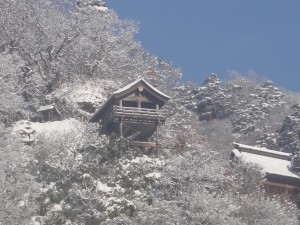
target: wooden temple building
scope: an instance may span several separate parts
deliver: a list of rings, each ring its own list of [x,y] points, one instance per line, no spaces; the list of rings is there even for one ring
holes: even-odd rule
[[[41,122],[49,122],[61,120],[61,115],[57,108],[55,104],[51,104],[49,105],[45,105],[40,107],[37,111],[37,112],[41,114]]]
[[[273,197],[281,199],[289,200],[295,203],[300,207],[300,176],[298,175],[299,171],[294,171],[290,165],[291,163],[291,155],[288,153],[271,150],[264,148],[255,147],[238,143],[234,143],[234,149],[231,154],[231,159],[236,158],[245,162],[255,164],[261,168],[264,173],[263,187],[264,187],[267,195]]]
[[[159,126],[166,121],[166,116],[162,108],[170,98],[170,97],[163,93],[141,78],[114,92],[112,94],[96,112],[91,117],[90,122],[99,122],[101,125],[101,132],[107,134],[127,138],[135,144],[139,146],[154,148],[158,149],[158,138]],[[155,132],[156,134],[155,142],[151,142],[150,138]]]

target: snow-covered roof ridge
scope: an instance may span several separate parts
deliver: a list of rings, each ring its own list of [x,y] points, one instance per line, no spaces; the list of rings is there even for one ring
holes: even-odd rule
[[[142,82],[146,84],[146,86],[147,86],[154,91],[163,97],[167,99],[170,99],[171,97],[167,95],[160,91],[149,83],[143,78],[140,78],[136,80],[120,89],[114,92],[113,91],[113,95],[122,93],[123,92],[128,89],[129,89],[134,86],[140,82]]]
[[[290,161],[291,159],[291,155],[290,153],[282,152],[274,150],[270,150],[270,149],[253,146],[245,145],[246,144],[235,143],[234,141],[233,145],[238,149],[244,151],[242,152],[247,152],[255,154],[268,156],[270,157],[277,158]]]
[[[44,111],[52,109],[56,108],[55,107],[55,105],[54,104],[50,104],[48,105],[40,106],[40,108],[36,111],[39,112]]]

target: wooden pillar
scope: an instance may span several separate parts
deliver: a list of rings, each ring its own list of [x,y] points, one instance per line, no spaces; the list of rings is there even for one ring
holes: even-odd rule
[[[156,132],[156,155],[158,153],[159,149],[159,143],[158,139],[159,133],[159,120],[157,121]]]
[[[120,138],[123,138],[123,125],[122,116],[120,119],[119,130],[119,134]]]
[[[156,155],[158,153],[159,149],[159,144],[158,140],[159,132],[159,125],[160,123],[159,118],[158,118],[156,128]],[[156,111],[159,112],[159,104],[156,104]],[[159,116],[157,112],[157,117]]]
[[[120,120],[119,129],[119,134],[120,138],[123,138],[123,119],[121,116]],[[119,100],[119,106],[122,107],[122,100],[123,99]]]

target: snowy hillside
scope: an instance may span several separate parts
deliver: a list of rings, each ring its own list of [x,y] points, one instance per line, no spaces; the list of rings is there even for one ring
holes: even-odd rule
[[[237,225],[298,224],[297,211],[300,201],[292,202],[283,197],[266,196],[263,188],[265,173],[254,164],[229,161],[234,141],[246,144],[262,146],[293,153],[292,167],[296,169],[300,168],[299,109],[299,95],[281,90],[266,80],[257,80],[241,75],[232,76],[225,81],[220,80],[216,74],[209,75],[202,85],[191,83],[180,83],[181,72],[171,64],[148,52],[133,38],[138,31],[136,22],[120,19],[103,1],[91,0],[69,1],[23,0],[14,1],[2,0],[0,4],[0,86],[0,224],[11,225],[21,224],[50,225],[121,225],[202,224],[221,225],[228,224]],[[154,87],[143,96],[140,92],[144,90],[143,85],[127,96],[144,104],[149,113],[163,105],[165,123],[155,119],[154,127],[159,125],[158,140],[158,150],[134,145],[131,139],[101,133],[99,124],[87,122],[98,107],[102,105],[112,93],[129,84],[141,76]],[[156,138],[155,134],[148,138],[152,145]],[[54,119],[52,110],[60,115]],[[157,102],[151,106],[152,97]]]

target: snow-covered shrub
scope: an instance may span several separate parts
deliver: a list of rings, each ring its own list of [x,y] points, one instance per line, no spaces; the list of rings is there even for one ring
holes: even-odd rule
[[[98,136],[98,130],[87,124],[83,130],[72,129],[64,134],[60,133],[56,136],[55,134],[40,136],[34,144],[35,156],[31,166],[31,171],[42,185],[41,194],[37,197],[40,202],[40,212],[46,222],[50,224],[59,221],[71,221],[72,224],[93,224],[102,222],[108,218],[112,218],[124,214],[128,216],[132,216],[136,208],[135,201],[146,201],[152,192],[152,188],[157,182],[160,177],[160,172],[163,162],[158,158],[152,158],[143,154],[141,150],[130,145],[126,140],[103,136]]]

